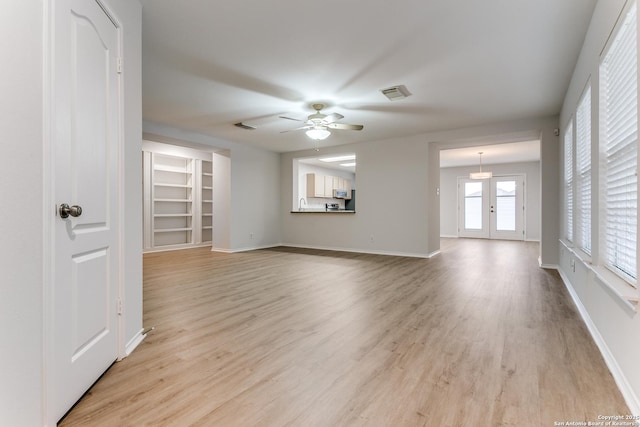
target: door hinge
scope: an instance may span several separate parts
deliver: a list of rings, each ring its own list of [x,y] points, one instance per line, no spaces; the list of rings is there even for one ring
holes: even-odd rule
[[[118,57],[116,63],[117,73],[122,73],[122,58],[120,57]]]
[[[118,315],[122,315],[123,313],[123,304],[122,299],[118,298],[117,301],[117,313]]]

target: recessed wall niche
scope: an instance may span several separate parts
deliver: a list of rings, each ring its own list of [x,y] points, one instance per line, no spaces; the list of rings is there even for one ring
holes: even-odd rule
[[[212,153],[184,147],[144,140],[142,145],[143,151],[143,173],[144,201],[143,208],[144,252],[201,246],[211,246],[213,230],[213,170]]]

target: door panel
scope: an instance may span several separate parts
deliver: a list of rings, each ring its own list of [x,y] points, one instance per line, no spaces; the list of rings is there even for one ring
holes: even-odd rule
[[[524,182],[522,176],[509,176],[507,177],[495,177],[491,179],[491,205],[490,209],[491,215],[490,232],[491,238],[507,240],[524,240],[523,213],[523,200]]]
[[[460,213],[459,224],[459,237],[489,238],[488,216],[489,200],[487,193],[490,184],[485,180],[481,180],[459,179],[459,209]]]
[[[53,291],[54,345],[55,360],[51,364],[54,395],[50,397],[57,420],[67,411],[117,358],[118,239],[117,190],[119,134],[119,77],[117,67],[119,52],[119,37],[118,30],[99,4],[92,0],[59,0],[55,6],[56,24],[54,58],[55,163],[54,170],[57,217],[55,223],[55,282]],[[81,206],[80,216],[63,217],[58,210],[63,203]]]

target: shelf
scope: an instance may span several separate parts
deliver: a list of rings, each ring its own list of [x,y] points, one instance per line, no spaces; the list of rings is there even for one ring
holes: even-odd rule
[[[211,213],[203,213],[202,216],[205,217],[213,216],[213,214]]]
[[[213,187],[207,186],[203,186],[202,189],[205,190],[213,190]]]
[[[155,202],[169,202],[186,203],[190,203],[193,201],[189,199],[154,199]]]
[[[205,230],[209,230],[213,228],[212,226],[202,226],[202,229]]]
[[[192,231],[192,229],[191,227],[187,227],[185,228],[176,228],[158,229],[154,229],[154,232],[157,233],[173,232],[186,231]]]
[[[202,200],[202,203],[213,203],[213,200]]]
[[[190,213],[182,213],[180,214],[153,214],[154,218],[160,218],[179,217],[191,217],[194,215]]]
[[[212,178],[213,174],[211,173],[203,172],[202,175],[205,176],[211,176]]]
[[[184,188],[189,189],[187,188],[192,188],[192,186],[187,184],[179,184],[161,183],[155,183],[154,186],[157,187],[161,187],[180,188]]]
[[[155,165],[154,170],[155,171],[171,172],[175,173],[179,173],[187,175],[191,175],[193,173],[190,171],[188,171],[183,168],[167,166],[165,165]]]

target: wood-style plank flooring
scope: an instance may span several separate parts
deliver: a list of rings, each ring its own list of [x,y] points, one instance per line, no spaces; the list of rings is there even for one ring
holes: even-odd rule
[[[130,357],[113,365],[63,420],[61,426],[553,426],[555,421],[596,421],[599,414],[628,414],[626,405],[557,273],[537,267],[538,245],[534,243],[456,239],[442,240],[442,254],[428,260],[411,258],[280,248],[233,254],[212,253],[206,248],[150,254],[144,256],[144,326],[156,328]]]

